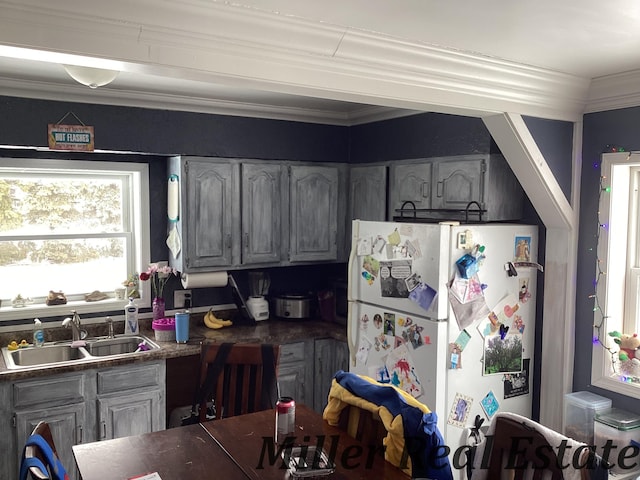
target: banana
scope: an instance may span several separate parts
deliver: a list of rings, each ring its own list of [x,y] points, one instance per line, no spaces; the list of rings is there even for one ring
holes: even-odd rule
[[[232,321],[219,319],[217,318],[211,309],[210,309],[204,317],[204,323],[208,328],[217,329],[232,325]]]

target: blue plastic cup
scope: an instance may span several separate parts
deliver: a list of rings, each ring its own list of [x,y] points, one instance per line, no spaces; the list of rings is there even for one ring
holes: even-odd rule
[[[182,313],[175,313],[175,321],[176,343],[186,343],[189,339],[189,313],[184,312]]]

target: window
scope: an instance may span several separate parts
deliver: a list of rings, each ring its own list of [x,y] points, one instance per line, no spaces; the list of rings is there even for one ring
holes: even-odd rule
[[[601,170],[602,183],[599,214],[598,265],[596,273],[596,285],[594,315],[595,336],[599,337],[604,346],[596,343],[593,352],[592,383],[597,386],[640,398],[640,368],[632,362],[619,362],[617,356],[618,347],[608,334],[613,331],[625,333],[640,333],[640,226],[638,220],[640,213],[640,154],[623,152],[603,154]]]
[[[148,264],[149,244],[148,165],[138,163],[20,159],[1,159],[0,168],[0,320],[65,315],[72,309],[82,312],[119,310],[124,301],[115,299],[114,292],[129,276]],[[67,305],[47,306],[45,302],[49,291],[63,291],[67,299]],[[95,291],[107,294],[107,299],[94,302],[85,302],[85,295]],[[12,305],[19,294],[26,303],[19,309]],[[141,305],[148,306],[148,298],[143,294]]]

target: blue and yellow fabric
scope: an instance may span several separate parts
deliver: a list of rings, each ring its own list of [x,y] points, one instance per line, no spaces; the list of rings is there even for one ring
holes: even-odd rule
[[[444,446],[444,440],[437,426],[437,415],[412,396],[392,385],[379,383],[368,377],[338,370],[333,379],[323,417],[330,425],[338,425],[341,411],[350,405],[369,411],[379,416],[387,432],[383,442],[386,460],[402,469],[413,478],[423,478],[437,480],[452,480],[453,476],[450,464]],[[410,461],[402,460],[406,447]]]

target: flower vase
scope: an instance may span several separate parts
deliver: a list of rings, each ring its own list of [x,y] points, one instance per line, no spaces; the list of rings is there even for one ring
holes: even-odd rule
[[[165,314],[165,302],[164,298],[160,297],[155,297],[152,302],[153,320],[158,320],[156,319],[164,318]]]

